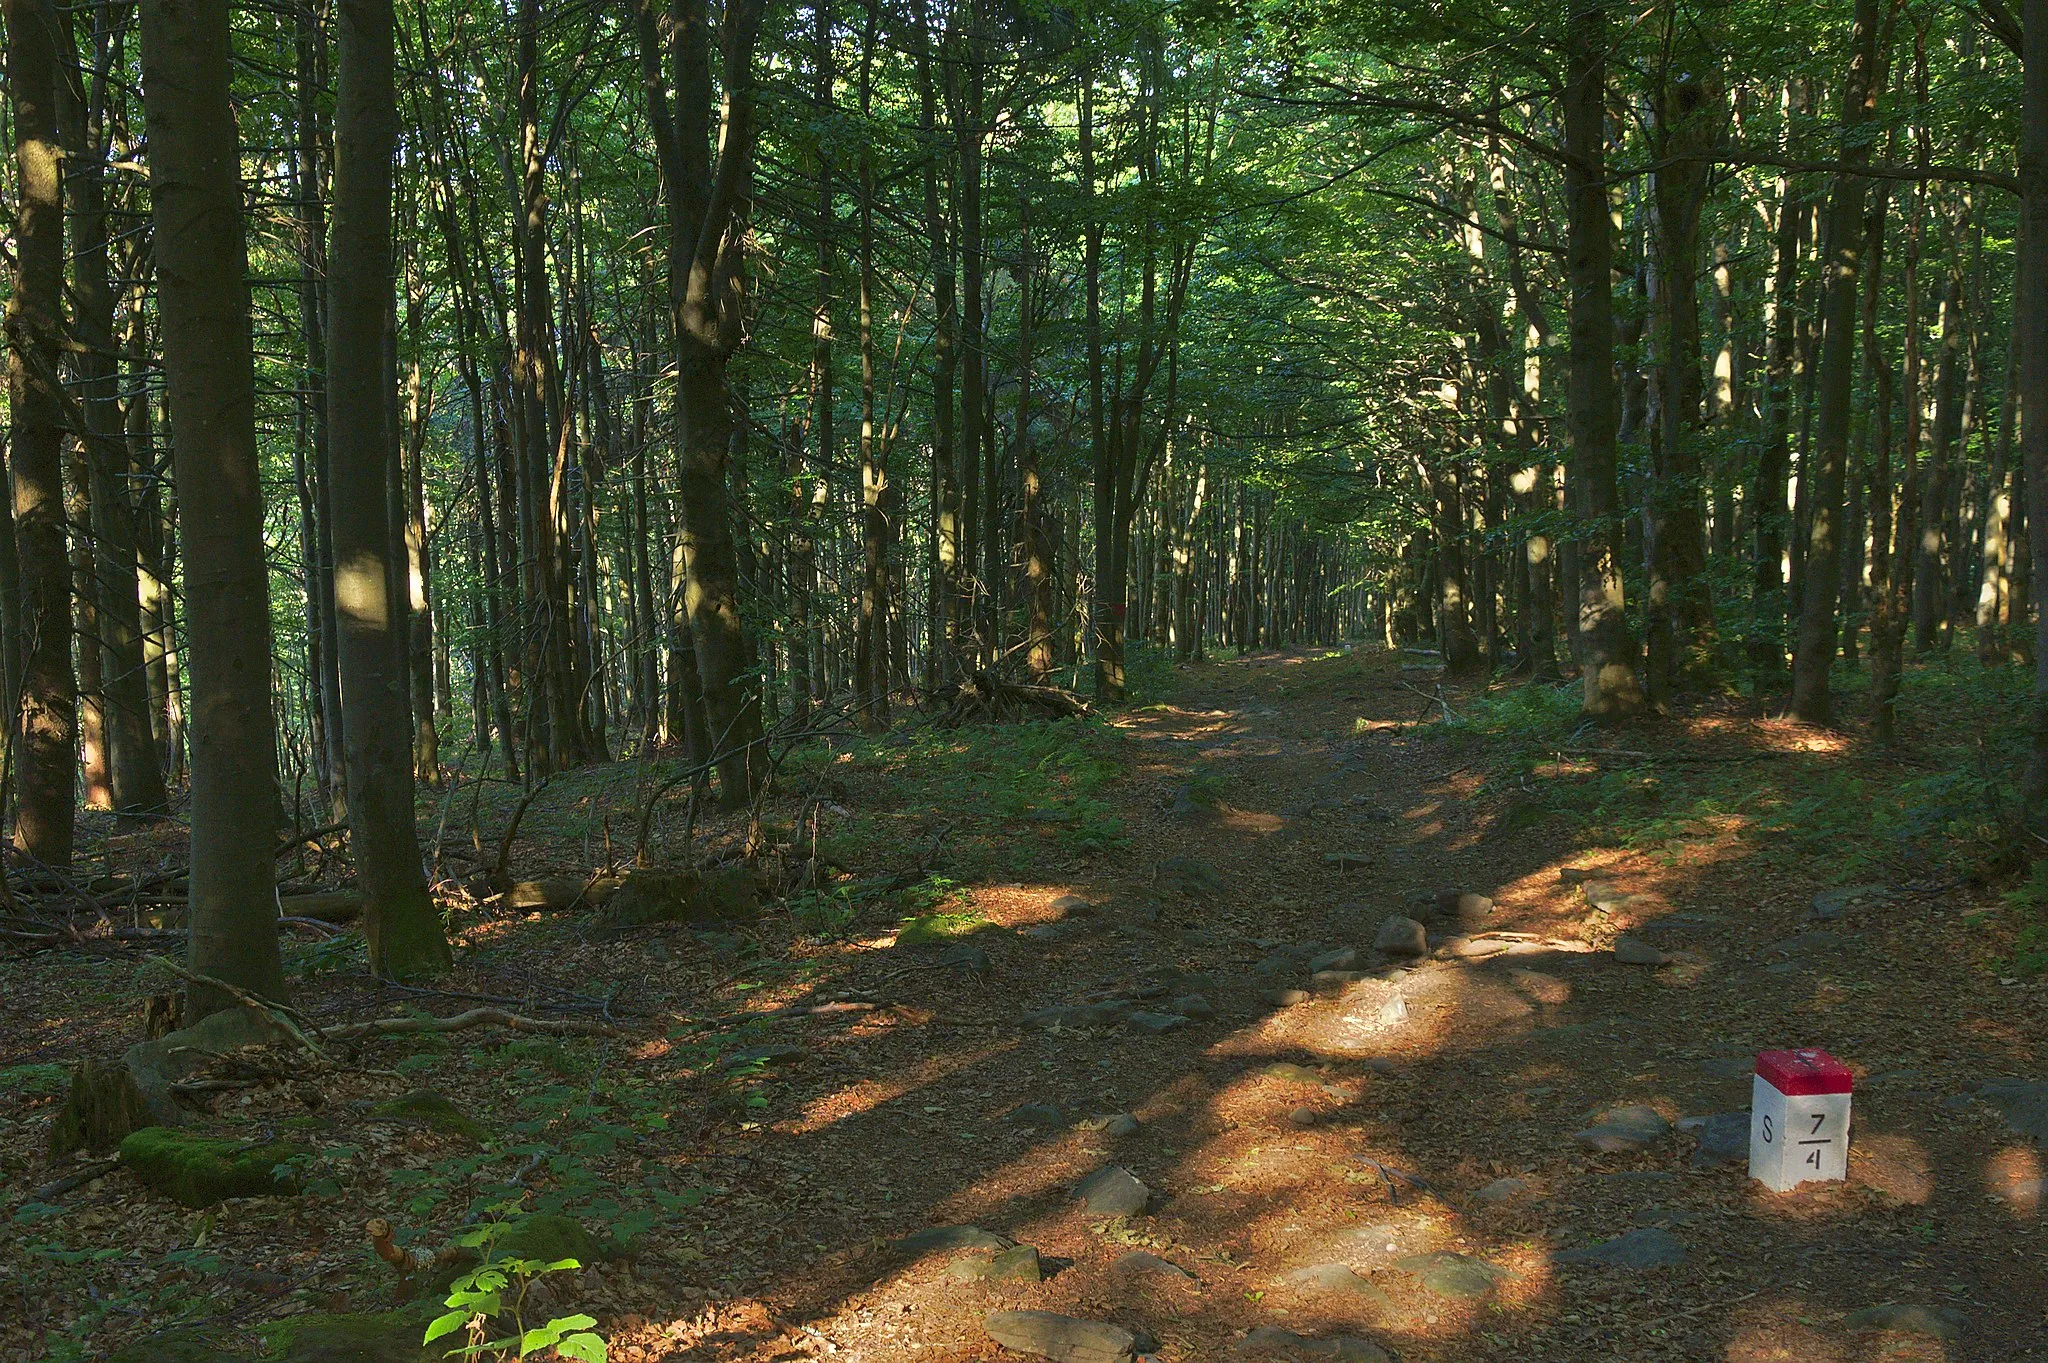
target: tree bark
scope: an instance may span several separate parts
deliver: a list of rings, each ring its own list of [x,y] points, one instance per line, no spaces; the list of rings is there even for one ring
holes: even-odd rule
[[[1827,226],[1828,256],[1815,435],[1809,469],[1801,468],[1802,489],[1811,478],[1812,495],[1793,682],[1792,712],[1805,723],[1826,724],[1832,717],[1830,673],[1836,646],[1842,503],[1851,432],[1851,408],[1856,365],[1856,313],[1862,260],[1864,180],[1853,172],[1870,159],[1871,143],[1857,132],[1870,119],[1881,87],[1877,0],[1856,0],[1851,64],[1844,80],[1839,157],[1847,169],[1837,175],[1831,189]]]
[[[1623,585],[1615,543],[1618,502],[1616,485],[1614,335],[1611,283],[1613,249],[1604,165],[1607,16],[1606,0],[1580,0],[1570,19],[1565,119],[1570,358],[1567,398],[1575,480],[1580,488],[1578,528],[1580,570],[1577,629],[1586,714],[1602,720],[1621,720],[1641,712],[1645,702],[1636,674],[1637,647],[1625,614]]]
[[[274,921],[278,916],[271,831],[277,813],[276,761],[270,687],[272,645],[255,415],[254,373],[236,126],[230,100],[230,38],[227,0],[145,0],[141,7],[142,64],[150,147],[155,252],[159,263],[163,361],[173,429],[173,458],[185,543],[193,711],[188,969],[276,999],[285,992]],[[189,989],[188,1020],[232,1006],[232,1000],[207,987]]]
[[[339,56],[327,334],[331,347],[328,374],[336,606],[352,853],[363,898],[363,925],[373,973],[394,979],[434,974],[450,966],[450,951],[422,876],[416,826],[403,589],[403,539],[394,542],[392,464],[387,408],[397,394],[387,390],[387,316],[392,300],[392,164],[397,130],[391,0],[338,0]]]
[[[6,68],[14,125],[18,203],[14,232],[16,269],[5,317],[11,433],[8,452],[19,591],[15,630],[21,642],[17,721],[15,844],[24,854],[49,866],[68,866],[71,862],[76,781],[77,693],[72,667],[71,570],[66,547],[60,359],[64,341],[64,235],[58,119],[60,30],[51,23],[56,12],[28,0],[5,0]]]

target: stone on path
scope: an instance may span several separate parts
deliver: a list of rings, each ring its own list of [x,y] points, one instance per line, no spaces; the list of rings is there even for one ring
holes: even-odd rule
[[[1439,1251],[1405,1257],[1395,1261],[1393,1267],[1416,1278],[1425,1290],[1441,1298],[1457,1300],[1470,1300],[1485,1296],[1508,1276],[1506,1271],[1482,1259],[1450,1251]]]
[[[1075,1187],[1075,1195],[1089,1213],[1105,1216],[1130,1216],[1142,1214],[1150,1201],[1152,1190],[1128,1170],[1119,1165],[1107,1165],[1091,1174]]]
[[[1510,943],[1499,939],[1453,936],[1444,941],[1438,948],[1437,955],[1443,959],[1481,960],[1502,954],[1509,950]]]
[[[1091,1118],[1079,1124],[1082,1130],[1101,1134],[1109,1138],[1120,1139],[1136,1134],[1142,1125],[1131,1113],[1116,1113]]]
[[[1354,948],[1347,947],[1327,952],[1315,957],[1308,962],[1308,969],[1312,974],[1327,971],[1350,971],[1356,968],[1359,960],[1359,952]]]
[[[1134,1250],[1120,1256],[1111,1266],[1113,1272],[1129,1276],[1149,1277],[1156,1276],[1168,1279],[1189,1282],[1195,1281],[1194,1275],[1177,1264],[1149,1252]]]
[[[1073,894],[1063,894],[1052,900],[1047,907],[1068,917],[1086,916],[1093,912],[1094,906],[1089,900]]]
[[[1209,898],[1220,896],[1226,887],[1223,877],[1212,865],[1195,859],[1177,856],[1164,859],[1158,863],[1158,881],[1164,889],[1194,898]]]
[[[1241,1355],[1256,1359],[1308,1363],[1312,1360],[1330,1360],[1334,1363],[1392,1363],[1391,1356],[1374,1343],[1351,1336],[1309,1337],[1274,1326],[1259,1326],[1249,1331],[1239,1346]]]
[[[1176,1029],[1187,1024],[1189,1019],[1183,1015],[1136,1010],[1124,1015],[1123,1023],[1130,1030],[1154,1034],[1162,1033]]]
[[[1487,895],[1466,891],[1444,891],[1435,896],[1433,916],[1438,923],[1466,931],[1481,928],[1494,913],[1494,901]]]
[[[1043,1280],[1043,1272],[1038,1252],[1034,1246],[1020,1244],[998,1252],[986,1258],[970,1257],[957,1260],[946,1268],[947,1276],[965,1281],[1037,1283]]]
[[[1374,949],[1384,955],[1417,957],[1427,953],[1427,934],[1424,925],[1412,919],[1396,915],[1388,917],[1381,925],[1375,937]]]
[[[1310,988],[1318,992],[1338,992],[1368,977],[1367,972],[1345,969],[1316,971],[1309,980]]]
[[[1009,1117],[1013,1122],[1048,1130],[1057,1129],[1065,1123],[1065,1117],[1058,1107],[1044,1103],[1025,1103],[1013,1110]]]
[[[1192,1020],[1204,1020],[1212,1018],[1216,1015],[1215,1006],[1202,994],[1196,993],[1182,996],[1172,1000],[1170,1006],[1171,1011]]]
[[[1261,1072],[1264,1076],[1287,1082],[1320,1085],[1323,1081],[1322,1075],[1311,1068],[1291,1062],[1275,1062],[1264,1067]]]
[[[1005,1237],[977,1226],[964,1224],[931,1227],[893,1241],[890,1247],[899,1252],[917,1255],[935,1252],[974,1250],[994,1253],[1011,1248],[1014,1242]]]
[[[1478,1201],[1490,1204],[1498,1204],[1510,1201],[1527,1191],[1529,1185],[1523,1180],[1511,1177],[1504,1177],[1496,1179],[1476,1191],[1474,1196]]]
[[[1339,1296],[1381,1307],[1391,1306],[1391,1300],[1381,1288],[1343,1263],[1324,1263],[1297,1269],[1286,1274],[1281,1280],[1286,1286],[1300,1293],[1311,1295]]]
[[[1626,1153],[1644,1150],[1666,1136],[1671,1131],[1671,1124],[1653,1109],[1640,1103],[1615,1108],[1599,1114],[1594,1125],[1572,1135],[1578,1143],[1601,1153]]]
[[[1263,998],[1269,1005],[1282,1008],[1296,1006],[1307,1001],[1310,996],[1306,990],[1295,988],[1281,988],[1267,991]]]
[[[1747,1160],[1750,1132],[1750,1114],[1746,1111],[1737,1110],[1684,1119],[1679,1124],[1679,1129],[1696,1133],[1700,1143],[1690,1158],[1690,1167],[1698,1171]]]
[[[1669,964],[1672,958],[1666,953],[1649,943],[1635,937],[1621,936],[1613,942],[1613,956],[1621,964],[1656,968]]]
[[[1639,898],[1637,894],[1626,891],[1611,883],[1595,880],[1581,883],[1580,888],[1587,901],[1598,913],[1611,914],[1629,906]]]
[[[2014,1130],[2033,1139],[2038,1143],[2048,1145],[2048,1082],[2013,1080],[1995,1080],[1982,1085],[1978,1091],[1979,1098],[1999,1111]]]
[[[1816,894],[1811,901],[1808,917],[1816,921],[1833,921],[1841,918],[1852,907],[1864,901],[1880,898],[1887,893],[1888,887],[1882,884],[1860,884],[1827,890]]]
[[[990,1337],[1003,1347],[1062,1363],[1126,1363],[1136,1355],[1137,1339],[1133,1333],[1118,1326],[1040,1311],[998,1311],[986,1317],[985,1328]]]
[[[1661,1227],[1644,1227],[1632,1230],[1601,1244],[1564,1252],[1554,1256],[1557,1263],[1640,1271],[1652,1268],[1682,1264],[1688,1255],[1684,1244]]]
[[[1851,1312],[1844,1321],[1849,1329],[1876,1329],[1923,1334],[1945,1339],[1954,1339],[1961,1335],[1969,1323],[1969,1316],[1956,1309],[1913,1304],[1888,1303]]]

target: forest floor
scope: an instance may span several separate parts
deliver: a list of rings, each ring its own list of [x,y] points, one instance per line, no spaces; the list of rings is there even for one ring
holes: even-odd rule
[[[738,931],[660,925],[601,941],[588,911],[460,910],[449,996],[378,985],[350,935],[293,946],[294,1003],[319,1024],[503,998],[522,1013],[617,1021],[617,1038],[468,1033],[388,1039],[216,1095],[211,1125],[240,1136],[280,1132],[313,1145],[301,1192],[187,1211],[116,1171],[59,1194],[42,1148],[72,1060],[110,1058],[139,1036],[141,1000],[169,980],[135,948],[45,951],[0,962],[0,1358],[193,1359],[433,1357],[385,1344],[329,1353],[277,1331],[291,1317],[393,1310],[401,1279],[370,1252],[365,1220],[388,1217],[402,1242],[428,1252],[507,1205],[572,1214],[605,1243],[602,1259],[543,1279],[527,1314],[596,1316],[616,1361],[958,1363],[1008,1358],[984,1324],[995,1310],[1038,1310],[1125,1328],[1160,1359],[1947,1361],[2048,1358],[2048,1243],[2042,1233],[2048,880],[2000,879],[1997,808],[2023,679],[1960,662],[1913,672],[1899,750],[1783,722],[1732,696],[1619,732],[1579,729],[1571,689],[1447,686],[1413,656],[1316,651],[1153,670],[1139,704],[1096,720],[850,737],[791,756],[772,834],[842,869]],[[1849,1179],[1773,1196],[1746,1178],[1745,1108],[1757,1049],[1821,1045],[1857,1074]],[[534,802],[511,860],[522,873],[587,874],[625,855],[656,769],[626,762],[559,780]],[[473,797],[487,860],[517,791],[469,785],[422,807],[464,829]],[[463,1135],[373,1109],[414,1088],[432,1087],[480,1124]],[[1432,923],[1420,961],[1374,950],[1390,915]],[[680,856],[685,821],[672,809],[655,828],[654,857]],[[734,846],[743,830],[700,820],[696,851]],[[1606,1112],[1631,1106],[1607,1139],[1579,1139]],[[1488,896],[1453,933],[1457,892]]]

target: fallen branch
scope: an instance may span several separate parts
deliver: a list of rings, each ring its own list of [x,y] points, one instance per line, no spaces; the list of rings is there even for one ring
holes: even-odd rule
[[[119,1167],[120,1162],[117,1158],[95,1162],[69,1174],[37,1187],[29,1195],[28,1201],[46,1203],[109,1173]]]
[[[701,1019],[677,1019],[678,1025],[691,1030],[710,1030],[743,1025],[754,1021],[836,1016],[874,1012],[892,1006],[888,1004],[866,1001],[841,1001],[810,1005],[799,1005],[763,1011],[748,1011]]]
[[[455,1032],[481,1026],[501,1026],[510,1030],[542,1034],[614,1037],[622,1034],[618,1028],[602,1023],[578,1019],[541,1019],[526,1017],[493,1007],[473,1009],[447,1017],[416,1017],[384,1018],[366,1022],[337,1025],[322,1029],[317,1033],[323,1040],[348,1041],[367,1036],[377,1036]]]

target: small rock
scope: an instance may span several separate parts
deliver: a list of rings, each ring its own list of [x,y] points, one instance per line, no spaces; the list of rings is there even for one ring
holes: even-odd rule
[[[1671,1124],[1653,1109],[1640,1103],[1615,1108],[1602,1113],[1591,1128],[1574,1133],[1573,1140],[1601,1153],[1623,1153],[1643,1150],[1665,1137],[1671,1131]]]
[[[1634,903],[1640,896],[1634,893],[1625,891],[1611,883],[1599,881],[1582,882],[1580,888],[1588,903],[1597,911],[1604,914],[1612,914]]]
[[[1561,1253],[1555,1256],[1556,1262],[1640,1271],[1656,1267],[1679,1265],[1685,1261],[1688,1252],[1682,1242],[1662,1228],[1653,1226],[1634,1229],[1601,1244]]]
[[[1312,959],[1308,964],[1308,968],[1313,974],[1325,971],[1350,971],[1356,967],[1359,959],[1359,952],[1354,948],[1347,947],[1324,953]]]
[[[1372,854],[1364,852],[1332,852],[1324,855],[1323,860],[1325,864],[1341,871],[1354,871],[1366,869],[1373,865],[1375,859]]]
[[[1467,891],[1444,891],[1435,896],[1434,915],[1439,922],[1467,931],[1483,926],[1494,914],[1495,904],[1489,896]]]
[[[1108,1003],[1077,1005],[1058,1005],[1028,1012],[1021,1018],[1021,1026],[1031,1030],[1075,1030],[1116,1025],[1130,1006],[1126,1003]]]
[[[1436,954],[1442,959],[1482,960],[1501,955],[1509,949],[1510,943],[1497,939],[1453,936],[1441,944]]]
[[[955,1261],[946,1270],[948,1277],[969,1281],[1000,1282],[1010,1281],[1035,1283],[1043,1280],[1043,1273],[1038,1252],[1034,1246],[1020,1244],[998,1252],[986,1258],[970,1257]]]
[[[1354,970],[1321,970],[1310,977],[1309,984],[1312,991],[1324,993],[1338,992],[1361,980],[1369,977],[1367,973]]]
[[[1427,933],[1424,925],[1412,919],[1396,915],[1385,919],[1375,936],[1374,949],[1386,955],[1410,957],[1418,957],[1427,954]]]
[[[1914,1304],[1888,1303],[1856,1311],[1846,1316],[1845,1325],[1851,1329],[1876,1329],[1923,1334],[1945,1339],[1954,1339],[1960,1336],[1969,1325],[1969,1316],[1955,1309]]]
[[[1696,1132],[1700,1143],[1691,1156],[1690,1167],[1698,1171],[1747,1160],[1750,1135],[1750,1114],[1745,1111],[1728,1111],[1695,1118],[1686,1118],[1679,1123],[1679,1129]]]
[[[1334,1363],[1392,1363],[1391,1356],[1376,1345],[1352,1336],[1309,1337],[1273,1326],[1260,1326],[1250,1330],[1239,1346],[1240,1354],[1257,1359],[1290,1360],[1307,1363],[1311,1360],[1330,1360]]]
[[[1054,1105],[1034,1102],[1022,1104],[1011,1112],[1010,1120],[1021,1125],[1026,1125],[1048,1130],[1056,1129],[1065,1124],[1064,1114]]]
[[[1184,857],[1169,857],[1158,864],[1159,882],[1166,889],[1196,898],[1212,898],[1224,893],[1225,883],[1220,873],[1207,863]]]
[[[1293,1108],[1288,1115],[1289,1122],[1294,1126],[1304,1128],[1313,1126],[1318,1119],[1318,1114],[1316,1110],[1307,1106]]]
[[[1490,1204],[1501,1204],[1512,1200],[1529,1189],[1528,1184],[1521,1179],[1510,1177],[1502,1177],[1494,1180],[1474,1193],[1475,1200]]]
[[[1015,1243],[1008,1238],[976,1226],[963,1224],[926,1228],[891,1242],[891,1248],[901,1253],[915,1255],[937,1252],[972,1250],[996,1253],[1009,1248]]]
[[[1268,1004],[1275,1007],[1293,1007],[1307,1001],[1310,996],[1307,991],[1297,988],[1281,988],[1267,991],[1263,997]]]
[[[1380,1026],[1394,1026],[1406,1021],[1410,1015],[1407,1003],[1401,995],[1395,994],[1383,1002],[1377,1014],[1377,1020]]]
[[[1082,1130],[1099,1133],[1113,1139],[1120,1139],[1136,1134],[1142,1126],[1135,1116],[1129,1113],[1117,1113],[1088,1119],[1080,1124]]]
[[[1264,1076],[1287,1082],[1320,1085],[1323,1081],[1322,1076],[1311,1068],[1291,1062],[1277,1062],[1265,1066],[1261,1072]]]
[[[1152,1190],[1128,1170],[1119,1165],[1108,1165],[1094,1172],[1077,1185],[1074,1191],[1086,1211],[1101,1216],[1135,1216],[1143,1213],[1152,1196]]]
[[[1558,873],[1560,882],[1568,888],[1579,886],[1597,878],[1600,874],[1598,870],[1589,868],[1561,867]]]
[[[987,950],[977,945],[963,944],[947,949],[933,963],[940,968],[959,969],[977,976],[987,975],[992,961]]]
[[[1623,936],[1616,939],[1613,944],[1613,954],[1616,960],[1622,964],[1635,966],[1660,967],[1670,963],[1671,957],[1666,953],[1646,942],[1634,937]]]
[[[1186,1025],[1190,1019],[1182,1015],[1143,1011],[1132,1011],[1124,1015],[1123,1022],[1128,1029],[1153,1034],[1163,1033]]]
[[[1981,1100],[1997,1109],[2015,1131],[2032,1138],[2039,1143],[2048,1145],[2048,1083],[2018,1080],[1997,1080],[1981,1085],[1977,1095]]]
[[[1094,905],[1088,900],[1074,894],[1062,894],[1051,901],[1048,908],[1069,918],[1087,916],[1093,913]]]
[[[1168,1260],[1147,1252],[1134,1250],[1123,1254],[1110,1265],[1113,1272],[1129,1276],[1156,1276],[1183,1281],[1194,1281],[1193,1274]]]
[[[984,1323],[989,1336],[1003,1347],[1062,1363],[1128,1363],[1136,1353],[1138,1338],[1131,1332],[1116,1326],[1040,1311],[1002,1311],[989,1314]]]
[[[1281,1282],[1298,1292],[1313,1295],[1335,1295],[1368,1302],[1378,1307],[1391,1304],[1387,1294],[1375,1284],[1343,1263],[1325,1263],[1302,1268],[1287,1273]]]
[[[1822,891],[1815,895],[1811,902],[1808,917],[1815,921],[1832,921],[1840,919],[1852,907],[1863,901],[1878,898],[1886,894],[1889,887],[1882,884],[1861,884]]]
[[[1449,1299],[1469,1300],[1485,1296],[1508,1276],[1505,1271],[1481,1259],[1449,1250],[1409,1256],[1395,1261],[1394,1268],[1416,1278],[1424,1289],[1437,1296]]]
[[[1214,1006],[1203,994],[1189,994],[1173,999],[1170,1005],[1171,1011],[1190,1019],[1203,1020],[1212,1018],[1217,1014]]]

